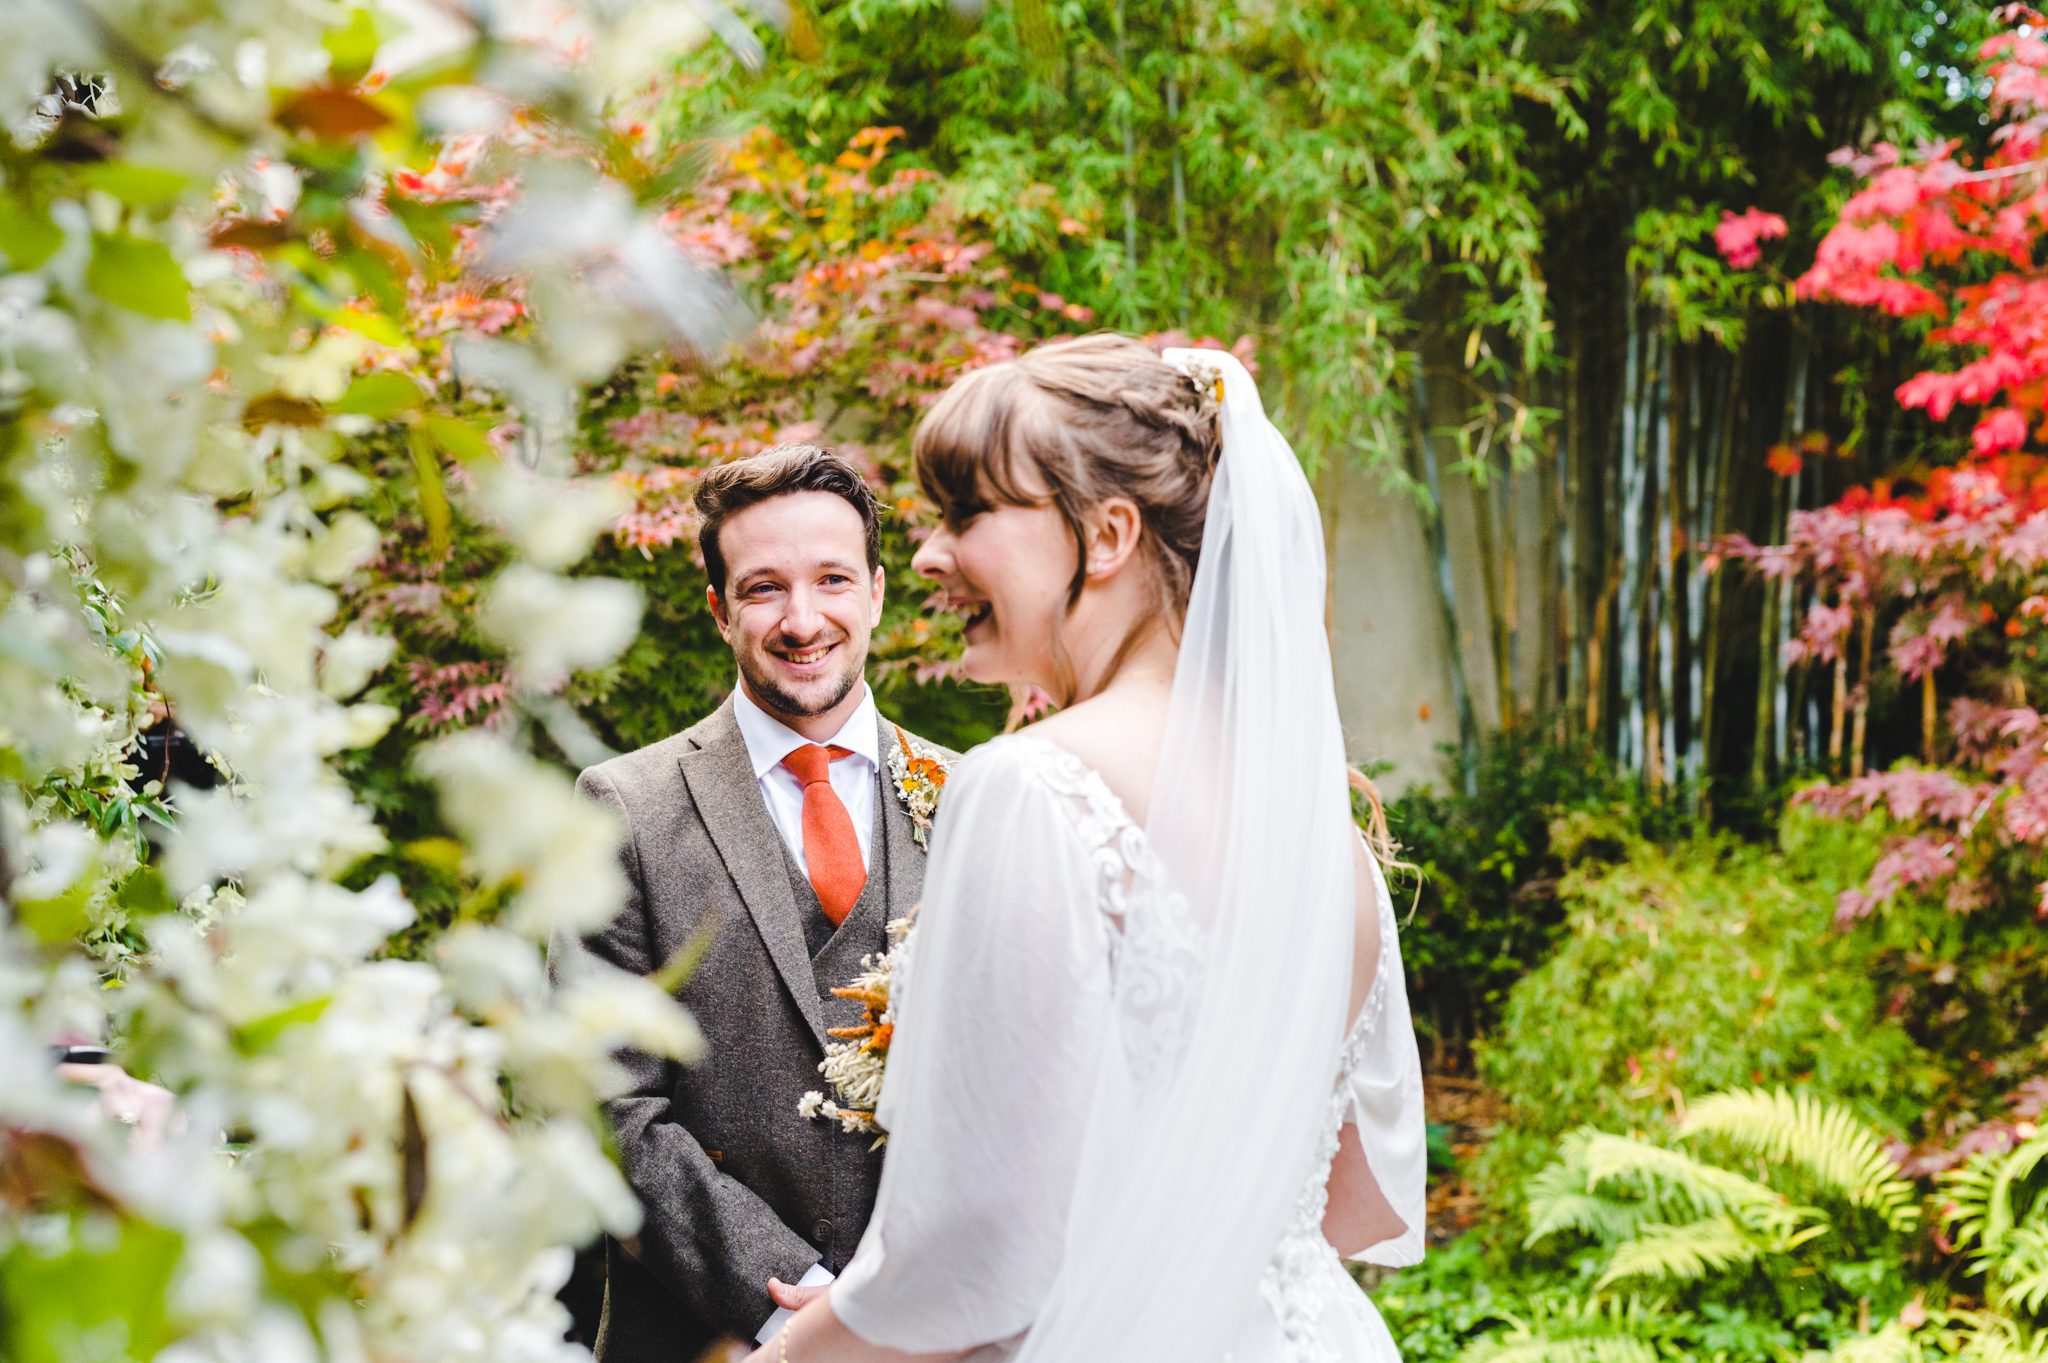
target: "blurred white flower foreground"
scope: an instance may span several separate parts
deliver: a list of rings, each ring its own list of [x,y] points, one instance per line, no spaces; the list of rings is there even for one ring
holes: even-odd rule
[[[377,549],[377,531],[350,505],[370,489],[342,455],[373,420],[406,422],[409,438],[462,460],[510,545],[489,597],[491,630],[538,689],[562,670],[601,663],[632,637],[639,607],[625,584],[563,576],[604,518],[581,494],[548,495],[567,467],[578,387],[648,344],[708,338],[724,321],[718,292],[655,227],[652,206],[600,173],[605,83],[644,81],[663,52],[703,27],[678,3],[581,5],[552,14],[470,0],[12,0],[0,21],[0,775],[0,1355],[35,1360],[519,1360],[575,1357],[556,1298],[576,1242],[634,1228],[638,1208],[605,1153],[594,1107],[622,1042],[680,1056],[697,1044],[687,1017],[649,980],[591,976],[551,996],[539,945],[606,919],[618,902],[612,827],[523,745],[522,725],[445,740],[424,761],[472,879],[501,898],[502,914],[452,930],[430,964],[374,958],[414,911],[391,880],[349,889],[335,879],[385,841],[373,814],[329,764],[381,736],[397,716],[357,697],[392,654],[389,639],[335,622],[338,584]],[[475,248],[498,272],[526,276],[529,324],[459,351],[412,335],[403,303],[440,209],[385,210],[383,188],[457,133],[490,145],[522,187],[489,208]],[[167,1144],[143,1152],[52,1071],[50,1044],[112,1023],[125,1057],[176,1089],[185,1121]],[[155,856],[127,824],[124,755],[156,696],[230,780],[177,792]],[[494,468],[484,434],[444,410],[450,367],[490,389],[526,432],[516,483]]]

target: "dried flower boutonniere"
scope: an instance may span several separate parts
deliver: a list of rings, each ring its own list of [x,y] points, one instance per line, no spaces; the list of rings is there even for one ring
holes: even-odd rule
[[[815,1091],[804,1094],[797,1107],[802,1117],[835,1120],[845,1132],[876,1135],[876,1149],[887,1140],[875,1117],[894,1029],[893,987],[914,922],[908,915],[887,924],[887,949],[863,958],[861,975],[831,993],[862,1005],[862,1018],[857,1025],[830,1029],[825,1059],[818,1067],[837,1097]]]
[[[913,821],[915,842],[922,848],[928,848],[931,826],[948,773],[948,763],[938,749],[914,739],[900,727],[894,726],[898,744],[889,752],[887,764],[896,792]]]

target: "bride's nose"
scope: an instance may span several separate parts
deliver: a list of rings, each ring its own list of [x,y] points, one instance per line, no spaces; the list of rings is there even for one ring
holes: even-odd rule
[[[953,569],[955,535],[941,523],[916,551],[911,562],[912,570],[923,577],[936,580],[949,574]]]

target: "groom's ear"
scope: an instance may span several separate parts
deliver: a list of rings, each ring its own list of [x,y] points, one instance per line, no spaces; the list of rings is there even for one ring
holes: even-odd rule
[[[1111,497],[1096,505],[1089,513],[1085,522],[1087,536],[1084,551],[1084,570],[1089,578],[1106,578],[1121,570],[1137,551],[1143,528],[1142,514],[1134,501],[1125,497]]]
[[[879,625],[882,619],[885,597],[885,570],[878,565],[872,570],[871,603],[871,628]]]
[[[730,643],[729,625],[719,591],[716,586],[706,586],[706,603],[722,638]]]

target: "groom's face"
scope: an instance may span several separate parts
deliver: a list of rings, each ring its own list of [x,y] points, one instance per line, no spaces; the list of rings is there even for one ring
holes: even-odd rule
[[[726,581],[712,586],[708,598],[722,635],[733,650],[743,681],[754,701],[808,738],[828,737],[856,706],[872,630],[879,621],[883,603],[883,575],[867,565],[865,527],[859,513],[844,499],[830,492],[802,491],[775,497],[732,514],[720,527],[717,541],[726,563]]]

